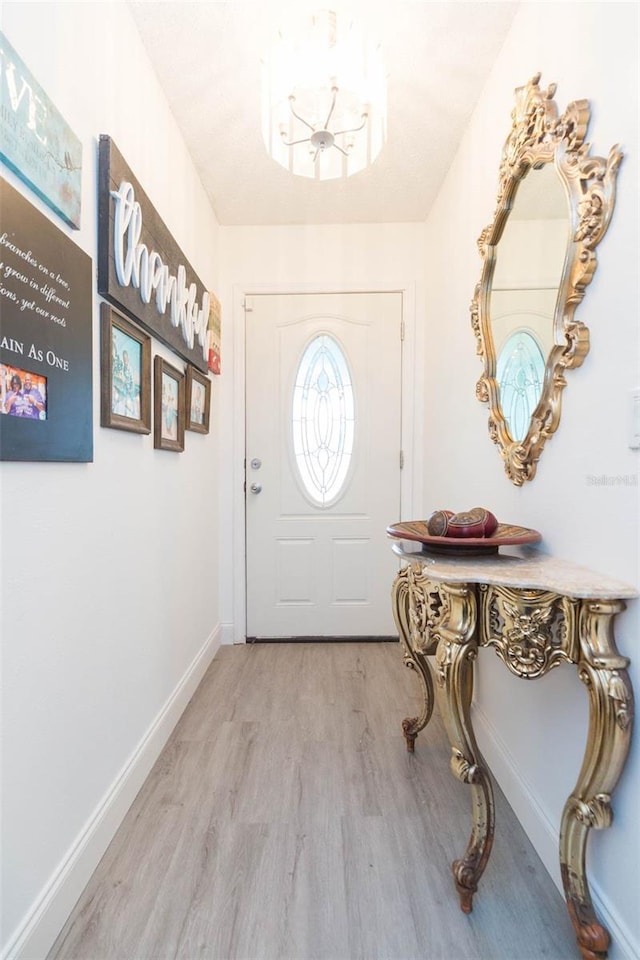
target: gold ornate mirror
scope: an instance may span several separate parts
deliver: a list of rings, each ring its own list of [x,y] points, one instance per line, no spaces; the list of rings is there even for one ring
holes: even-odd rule
[[[508,476],[516,486],[533,479],[545,442],[558,428],[566,370],[580,366],[589,350],[589,330],[573,316],[597,267],[595,249],[608,228],[614,205],[616,178],[622,155],[616,144],[607,159],[590,156],[590,144],[584,142],[591,112],[587,100],[572,101],[560,117],[554,98],[555,83],[542,92],[539,73],[526,86],[517,89],[511,129],[502,151],[496,212],[492,223],[483,231],[477,243],[484,263],[471,307],[472,324],[485,370],[475,388],[478,399],[489,404],[489,435],[499,447]]]

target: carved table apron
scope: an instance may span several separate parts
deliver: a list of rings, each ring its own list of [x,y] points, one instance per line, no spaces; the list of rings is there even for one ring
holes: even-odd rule
[[[406,665],[418,672],[424,700],[420,716],[402,721],[407,747],[412,752],[417,735],[430,720],[434,702],[432,668],[426,657],[433,656],[437,696],[451,745],[451,767],[457,777],[472,788],[473,828],[465,855],[451,865],[463,912],[471,912],[473,895],[489,858],[494,834],[494,809],[491,779],[473,733],[470,714],[473,685],[473,666],[479,646],[492,646],[509,670],[519,678],[536,679],[564,661],[575,664],[589,695],[589,729],[585,755],[575,788],[564,806],[559,839],[561,872],[568,909],[584,960],[603,960],[611,938],[595,915],[585,869],[586,844],[590,828],[605,828],[612,822],[611,795],[623,768],[629,748],[633,716],[633,693],[627,672],[628,660],[617,652],[612,621],[626,606],[624,600],[639,595],[633,587],[544,555],[449,558],[406,547],[397,542],[392,548],[408,564],[400,570],[392,589],[393,608]]]

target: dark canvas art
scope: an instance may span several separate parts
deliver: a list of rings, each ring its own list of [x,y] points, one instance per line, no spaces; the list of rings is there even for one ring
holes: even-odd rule
[[[93,461],[92,349],[92,259],[7,182],[0,178],[0,459],[26,461]]]

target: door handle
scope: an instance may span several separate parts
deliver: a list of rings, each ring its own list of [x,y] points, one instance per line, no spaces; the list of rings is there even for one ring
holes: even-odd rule
[[[257,482],[254,482],[250,485],[250,489],[253,494],[259,494],[262,490],[262,484]]]

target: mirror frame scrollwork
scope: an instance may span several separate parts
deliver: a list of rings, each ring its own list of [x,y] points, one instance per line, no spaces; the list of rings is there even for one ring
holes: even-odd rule
[[[607,158],[590,156],[591,145],[585,141],[590,115],[588,100],[574,100],[560,116],[555,99],[556,83],[541,91],[539,84],[541,74],[536,74],[525,86],[516,89],[511,130],[502,150],[496,211],[492,223],[484,229],[477,242],[483,262],[482,273],[471,304],[471,322],[485,370],[476,385],[476,399],[489,404],[489,436],[499,447],[507,476],[518,486],[534,477],[545,442],[556,431],[560,420],[562,391],[566,385],[565,370],[580,367],[589,350],[589,331],[574,315],[596,270],[597,262],[595,249],[606,233],[614,209],[617,172],[623,156],[617,144],[612,147]],[[529,171],[553,162],[567,195],[570,221],[569,237],[554,319],[554,344],[547,358],[541,397],[533,413],[526,437],[519,441],[513,440],[500,406],[496,369],[497,358],[490,324],[489,305],[497,248],[513,205],[519,184]]]

